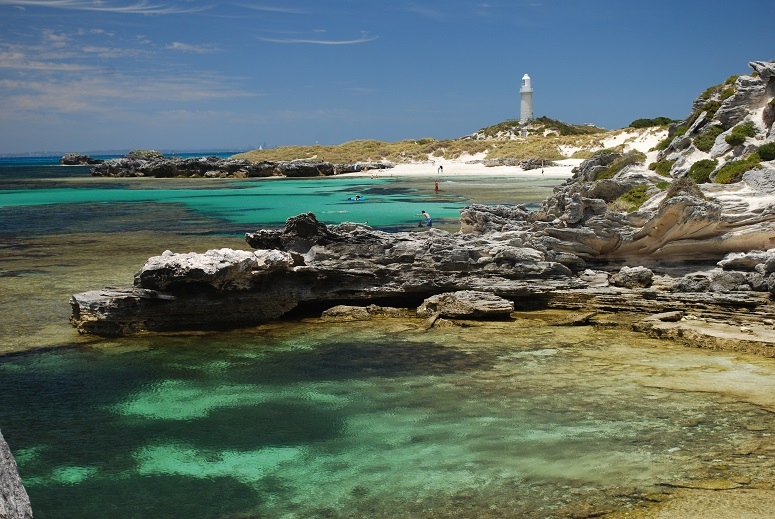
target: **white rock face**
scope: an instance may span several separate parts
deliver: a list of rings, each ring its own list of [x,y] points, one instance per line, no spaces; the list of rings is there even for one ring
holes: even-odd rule
[[[16,463],[8,446],[0,432],[0,519],[32,519],[33,516],[29,498],[19,476]]]
[[[171,287],[187,284],[192,285],[207,285],[219,290],[242,290],[249,289],[255,281],[255,277],[274,270],[289,268],[293,263],[290,253],[274,250],[265,250],[249,251],[224,248],[209,250],[205,254],[191,253],[174,253],[167,251],[160,256],[156,256],[149,259],[135,278],[135,286],[157,290],[165,290]]]

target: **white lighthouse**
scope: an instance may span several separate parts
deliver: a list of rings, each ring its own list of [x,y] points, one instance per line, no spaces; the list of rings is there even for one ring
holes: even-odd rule
[[[520,92],[521,99],[520,112],[520,123],[523,124],[533,120],[533,106],[532,102],[533,90],[531,84],[531,79],[528,74],[523,74]]]

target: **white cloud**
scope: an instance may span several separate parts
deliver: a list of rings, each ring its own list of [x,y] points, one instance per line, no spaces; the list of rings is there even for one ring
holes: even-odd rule
[[[411,4],[408,9],[409,11],[422,16],[428,18],[435,20],[440,20],[446,18],[445,13],[428,7],[415,4]]]
[[[50,61],[44,61],[36,59],[30,59],[25,53],[18,50],[4,50],[0,49],[0,68],[7,69],[13,69],[25,71],[49,71],[72,72],[79,72],[93,70],[93,67],[81,64],[73,63],[61,63]]]
[[[367,32],[363,32],[361,37],[357,39],[345,40],[330,40],[306,38],[270,38],[264,37],[258,38],[262,41],[273,43],[290,44],[305,44],[328,45],[347,45],[364,43],[378,39],[378,36],[369,36]]]
[[[0,113],[37,113],[66,114],[70,113],[117,114],[138,109],[147,112],[157,106],[171,109],[192,104],[197,107],[206,102],[239,98],[255,97],[262,94],[249,91],[237,86],[238,78],[201,74],[179,75],[165,75],[156,71],[148,71],[142,75],[136,74],[129,75],[111,71],[111,74],[38,74],[36,78],[26,74],[19,78],[0,80]]]
[[[217,48],[207,45],[193,45],[180,42],[172,42],[166,46],[167,49],[174,50],[191,53],[200,54],[204,54],[209,53],[218,52]]]
[[[189,3],[182,4],[178,3],[152,3],[145,0],[137,0],[132,2],[112,0],[99,1],[87,0],[0,0],[0,5],[10,5],[23,8],[25,6],[76,10],[109,12],[131,14],[175,14],[197,12],[209,9],[208,5],[193,6]]]
[[[248,9],[266,12],[282,13],[289,14],[303,14],[306,12],[299,9],[293,8],[272,6],[262,5],[244,4],[240,4],[240,8],[241,7]]]

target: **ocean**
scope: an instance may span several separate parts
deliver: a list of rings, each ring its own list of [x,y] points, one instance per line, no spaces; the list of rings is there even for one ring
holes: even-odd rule
[[[244,232],[282,225],[288,217],[312,210],[326,224],[357,220],[387,231],[423,232],[415,215],[424,209],[434,216],[434,225],[455,232],[460,209],[471,203],[538,204],[560,181],[534,177],[514,178],[441,175],[438,195],[433,188],[433,178],[336,178],[314,179],[119,179],[90,177],[88,167],[58,167],[55,159],[0,159],[0,429],[15,455],[36,518],[405,518],[564,517],[604,510],[628,510],[674,486],[771,481],[774,461],[742,446],[769,441],[775,430],[772,414],[756,391],[768,391],[775,369],[775,360],[735,353],[698,351],[615,328],[545,326],[557,314],[549,311],[517,314],[513,320],[427,330],[413,320],[398,319],[340,324],[304,319],[224,332],[151,334],[109,339],[78,335],[68,323],[70,294],[129,283],[147,258],[165,251],[199,252],[218,247],[246,248]],[[359,193],[366,201],[347,201]]]

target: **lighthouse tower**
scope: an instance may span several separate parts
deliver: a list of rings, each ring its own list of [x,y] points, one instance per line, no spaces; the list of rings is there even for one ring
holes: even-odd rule
[[[520,92],[521,99],[520,112],[520,123],[523,124],[533,120],[533,106],[532,102],[533,90],[531,84],[531,80],[528,74],[523,74]]]

